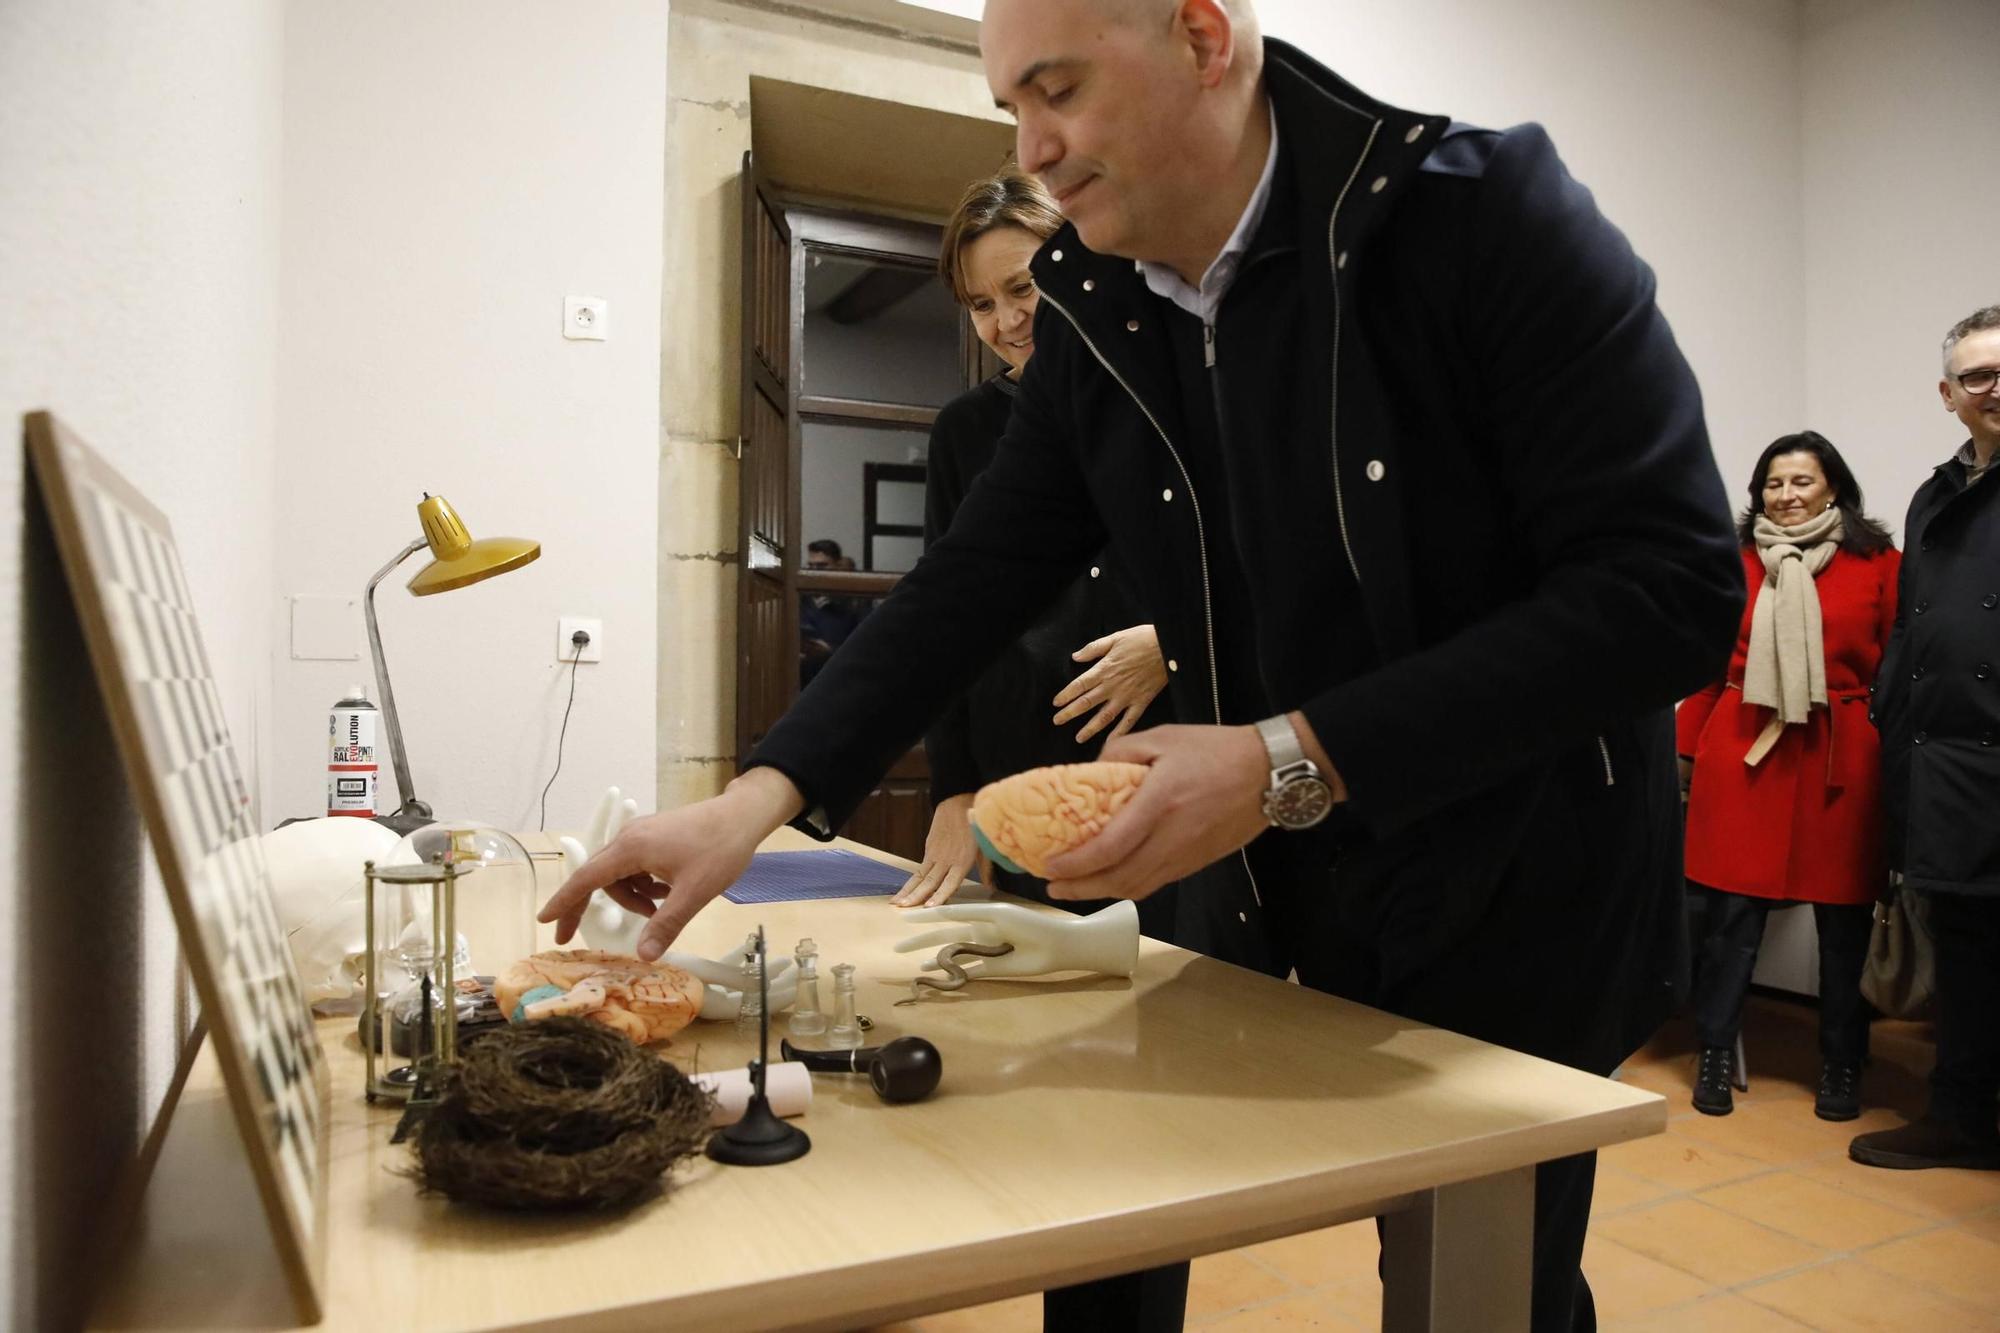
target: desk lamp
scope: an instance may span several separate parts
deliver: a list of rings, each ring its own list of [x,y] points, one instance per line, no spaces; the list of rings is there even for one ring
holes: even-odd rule
[[[540,544],[533,540],[510,537],[472,539],[457,513],[444,498],[425,494],[417,509],[424,536],[413,541],[378,571],[366,586],[365,615],[381,709],[387,725],[393,763],[402,803],[396,812],[377,819],[401,836],[433,822],[432,809],[415,795],[379,631],[374,601],[375,587],[407,558],[427,545],[433,558],[407,585],[412,595],[420,597],[461,588],[524,566],[540,556]]]

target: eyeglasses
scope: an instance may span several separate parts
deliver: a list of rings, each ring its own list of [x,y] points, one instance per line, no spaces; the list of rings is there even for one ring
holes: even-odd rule
[[[1953,377],[1967,394],[1977,396],[1986,394],[1992,391],[2000,380],[2000,369],[1992,368],[1984,368],[1966,372]]]

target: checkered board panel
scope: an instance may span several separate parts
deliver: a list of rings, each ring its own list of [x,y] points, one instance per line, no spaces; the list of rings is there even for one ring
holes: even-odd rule
[[[255,1077],[261,1113],[295,1217],[309,1230],[313,1221],[319,1127],[315,1071],[321,1052],[274,906],[259,840],[175,546],[104,490],[85,488],[78,496],[91,546],[103,558],[98,570],[105,604],[168,826],[235,1042]]]
[[[71,585],[125,755],[127,773],[148,819],[152,840],[202,997],[206,1022],[240,1122],[255,1122],[255,1141],[246,1142],[288,1269],[303,1275],[316,1270],[324,1146],[322,1052],[276,911],[259,838],[175,544],[165,519],[100,458],[49,418],[34,417],[28,433]]]

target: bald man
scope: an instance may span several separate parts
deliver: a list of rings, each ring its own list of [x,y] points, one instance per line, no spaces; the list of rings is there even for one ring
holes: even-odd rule
[[[1181,880],[1177,942],[1220,958],[1603,1075],[1648,1037],[1671,1006],[1684,955],[1671,704],[1721,671],[1743,604],[1740,564],[1693,377],[1655,303],[1653,277],[1534,126],[1491,132],[1382,104],[1258,29],[1249,3],[1220,0],[989,0],[981,36],[994,101],[1017,119],[1019,163],[1051,188],[1070,221],[1032,261],[1042,300],[1011,427],[951,527],[773,729],[723,796],[631,825],[544,909],[566,935],[596,888],[651,916],[641,954],[656,954],[786,820],[829,837],[930,721],[1108,543],[1133,571],[1168,665],[1175,724],[1121,738],[1103,756],[1150,766],[1141,791],[1098,838],[1050,867],[1054,896],[1138,898]],[[1536,1330],[1589,1329],[1596,1321],[1580,1266],[1595,1159],[1585,1155],[1538,1172],[1532,1314]],[[1050,1307],[1051,1324],[1177,1323],[1157,1284],[1093,1306]]]

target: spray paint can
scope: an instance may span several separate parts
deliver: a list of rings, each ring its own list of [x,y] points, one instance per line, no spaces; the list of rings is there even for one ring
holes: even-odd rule
[[[327,815],[372,818],[378,813],[376,799],[378,775],[376,741],[379,712],[366,696],[365,687],[358,685],[350,687],[345,697],[334,704],[329,715],[329,741],[327,771]]]

